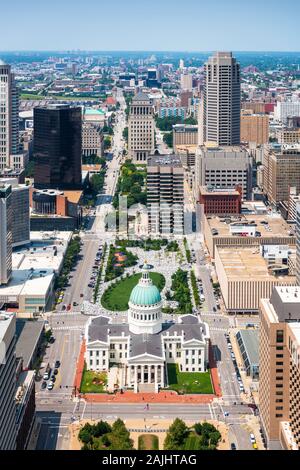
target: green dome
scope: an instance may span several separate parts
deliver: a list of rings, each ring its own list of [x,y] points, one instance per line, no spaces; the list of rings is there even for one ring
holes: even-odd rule
[[[143,285],[137,284],[133,289],[130,296],[129,302],[136,305],[143,305],[147,306],[156,304],[161,301],[161,297],[160,293],[158,289],[155,285]]]

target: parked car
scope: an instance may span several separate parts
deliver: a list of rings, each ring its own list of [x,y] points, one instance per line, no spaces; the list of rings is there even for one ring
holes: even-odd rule
[[[232,451],[233,450],[237,450],[235,443],[231,443],[230,447]]]
[[[252,444],[256,443],[256,441],[255,437],[253,433],[250,433],[250,440]]]
[[[55,366],[56,369],[60,367],[61,364],[59,360],[56,360],[54,368]]]
[[[56,379],[55,375],[53,374],[51,377],[51,382],[55,383]]]
[[[58,374],[58,370],[56,367],[53,372],[54,375],[57,375]]]
[[[48,391],[49,390],[52,390],[54,386],[54,383],[51,381],[50,381],[47,386]]]
[[[55,341],[55,339],[52,335],[49,340],[49,343],[53,344]]]
[[[47,385],[46,381],[43,381],[41,385],[41,390],[44,390],[47,386]]]

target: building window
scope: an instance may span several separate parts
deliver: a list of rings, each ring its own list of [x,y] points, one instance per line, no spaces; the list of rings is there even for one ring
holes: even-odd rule
[[[178,350],[176,354],[177,358],[180,358],[181,356],[181,352],[179,351]]]
[[[90,366],[94,365],[93,364],[93,361],[91,359],[90,361]]]
[[[111,359],[114,359],[115,358],[115,354],[113,353],[111,353],[110,356]]]
[[[283,330],[277,330],[276,333],[276,342],[279,343],[283,343],[284,341],[284,337]]]
[[[281,414],[276,414],[275,417],[277,418],[281,418],[284,416]]]

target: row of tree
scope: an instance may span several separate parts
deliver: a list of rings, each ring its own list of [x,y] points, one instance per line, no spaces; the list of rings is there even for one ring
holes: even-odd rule
[[[192,308],[191,295],[188,283],[188,271],[183,271],[180,267],[172,276],[172,280],[171,289],[174,293],[172,297],[168,292],[167,296],[171,300],[178,301],[178,307],[175,313],[184,313],[182,314],[192,313]]]
[[[164,450],[216,450],[218,444],[221,439],[221,433],[211,424],[206,422],[202,423],[197,423],[193,426],[189,428],[183,420],[176,418],[169,428],[164,443]],[[117,419],[112,425],[102,420],[95,424],[86,423],[79,432],[78,438],[83,445],[81,450],[134,450],[133,441],[130,437],[130,433],[121,419]]]

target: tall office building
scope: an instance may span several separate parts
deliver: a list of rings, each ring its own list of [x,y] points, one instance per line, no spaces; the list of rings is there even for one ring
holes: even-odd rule
[[[147,196],[148,218],[149,233],[174,234],[182,235],[184,226],[184,191],[183,182],[184,174],[182,164],[179,156],[173,155],[150,155],[147,163]]]
[[[7,284],[10,280],[12,269],[12,190],[11,185],[0,185],[0,284]]]
[[[260,306],[260,378],[259,391],[260,417],[268,448],[273,449],[279,448],[300,450],[300,324],[300,286],[288,286],[282,287],[278,286],[274,288],[270,299],[261,299]]]
[[[225,146],[232,145],[236,145],[240,143],[240,111],[241,95],[240,66],[233,57],[231,52],[218,52],[206,61],[204,70],[205,74],[204,81],[203,112],[203,134],[204,142],[211,141]]]
[[[181,89],[191,91],[193,88],[193,77],[191,74],[187,73],[182,73],[181,76],[180,81]]]
[[[300,285],[300,202],[296,203],[296,274],[297,284]]]
[[[263,190],[271,204],[278,207],[283,202],[287,202],[289,198],[289,187],[295,187],[297,192],[300,193],[300,145],[298,144],[291,145],[287,144],[274,144],[266,146],[265,145],[263,159]]]
[[[36,107],[34,110],[34,151],[35,167],[34,184],[37,189],[80,189],[82,185],[81,158],[82,148],[82,119],[80,107],[72,107],[68,105],[50,105],[43,107]]]
[[[12,203],[11,201],[12,209],[12,246],[15,247],[24,245],[30,243],[30,216],[29,193],[29,186],[23,185],[17,185],[12,187]]]
[[[16,447],[16,437],[17,432],[16,421],[16,404],[15,400],[16,388],[16,366],[15,345],[16,319],[14,314],[10,314],[0,313],[0,450],[14,450]]]
[[[14,76],[11,72],[11,66],[0,60],[0,170],[11,167],[11,156],[19,153],[19,97],[18,90],[16,87]]]
[[[11,201],[12,223],[12,247],[16,247],[30,243],[30,215],[29,192],[29,186],[21,183],[19,186],[17,178],[0,178],[0,185],[12,185]]]
[[[238,186],[242,187],[242,199],[247,200],[251,199],[252,181],[252,158],[248,151],[239,146],[235,146],[219,147],[212,144],[208,144],[205,146],[199,146],[196,153],[195,163],[194,192],[196,200],[198,200],[200,186],[211,186],[217,189],[232,189]]]
[[[256,146],[268,143],[269,141],[269,116],[266,114],[252,114],[250,110],[243,110],[241,117],[241,142],[249,143],[251,142],[255,143]]]
[[[130,158],[136,163],[146,163],[148,156],[154,152],[155,143],[154,130],[154,109],[148,95],[144,93],[138,93],[133,99],[130,108],[128,123],[128,153]]]

